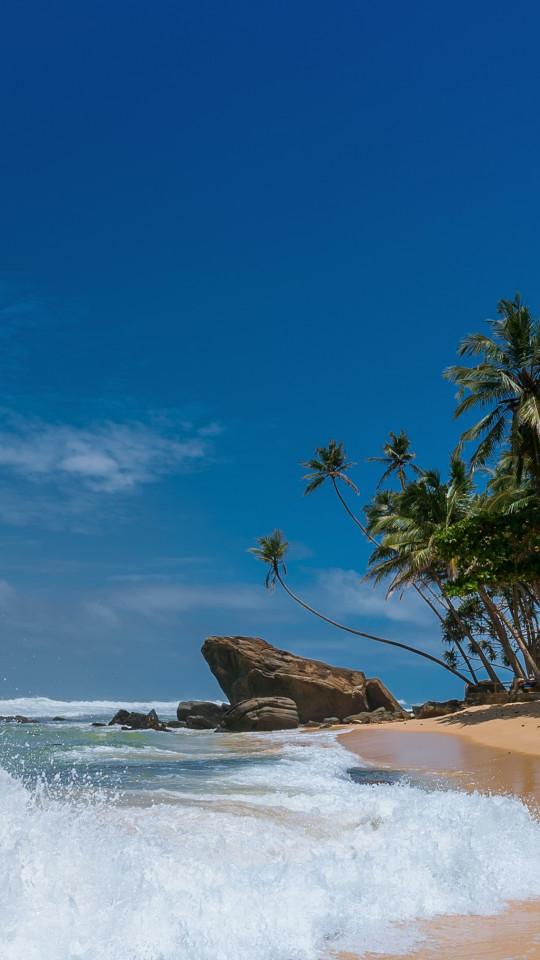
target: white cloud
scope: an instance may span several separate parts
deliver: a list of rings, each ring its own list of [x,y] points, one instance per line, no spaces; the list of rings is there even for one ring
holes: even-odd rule
[[[384,618],[396,621],[424,624],[434,618],[426,605],[412,590],[408,590],[401,601],[395,594],[386,601],[384,589],[374,588],[368,583],[362,583],[360,575],[354,570],[344,570],[337,567],[317,572],[317,588],[315,606],[322,612],[329,612],[338,619],[351,615]]]
[[[118,591],[111,600],[111,605],[117,609],[138,613],[151,617],[157,615],[211,609],[246,611],[260,611],[269,605],[269,595],[258,585],[244,584],[236,584],[229,587],[219,586],[174,584],[176,585],[150,585],[133,590]]]
[[[88,613],[99,622],[106,625],[115,626],[119,623],[117,614],[111,609],[111,607],[99,600],[92,599],[85,601],[84,606],[87,613]]]
[[[131,492],[139,485],[154,481],[164,474],[183,471],[204,461],[210,454],[209,442],[201,436],[172,437],[142,423],[121,424],[108,421],[85,428],[36,422],[14,417],[11,429],[0,431],[0,465],[18,476],[35,483],[50,481],[62,485],[71,484],[91,491],[106,493]]]
[[[16,596],[15,591],[7,581],[3,579],[0,579],[0,607],[4,607],[10,603]]]

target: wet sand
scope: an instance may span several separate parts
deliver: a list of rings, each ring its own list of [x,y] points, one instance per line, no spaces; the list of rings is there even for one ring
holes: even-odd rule
[[[339,738],[343,746],[377,766],[439,775],[444,782],[455,788],[500,794],[519,795],[540,820],[540,702],[490,707],[476,707],[447,717],[421,721],[415,720],[388,725],[367,725],[344,732]],[[417,928],[423,938],[412,951],[395,957],[384,953],[384,960],[454,960],[458,956],[468,960],[540,960],[540,901],[512,902],[504,912],[494,917],[463,916],[442,918],[418,924]],[[363,960],[381,960],[381,954],[364,955]],[[340,960],[353,960],[342,955]]]

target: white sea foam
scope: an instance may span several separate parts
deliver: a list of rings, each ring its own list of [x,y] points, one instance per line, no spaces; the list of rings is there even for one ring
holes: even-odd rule
[[[55,800],[41,787],[30,790],[0,770],[0,903],[2,960],[269,960],[318,960],[345,949],[357,953],[403,949],[415,938],[413,920],[454,913],[494,913],[507,900],[540,896],[540,826],[517,799],[425,790],[408,785],[359,786],[345,776],[352,756],[323,734],[312,738],[268,736],[256,754],[261,738],[245,738],[254,759],[210,779],[205,797],[178,806],[158,802],[152,807],[116,805],[74,794]],[[395,923],[408,922],[407,933]]]
[[[115,700],[73,701],[56,700],[45,697],[30,697],[28,698],[0,699],[0,716],[13,715],[18,714],[30,717],[51,718],[55,716],[61,716],[71,719],[87,717],[111,717],[119,709],[123,708],[136,711],[147,712],[151,709],[155,709],[158,714],[167,717],[175,717],[178,701],[145,701]]]

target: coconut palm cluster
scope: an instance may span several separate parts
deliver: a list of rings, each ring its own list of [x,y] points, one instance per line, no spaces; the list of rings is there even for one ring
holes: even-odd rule
[[[382,448],[382,456],[365,458],[381,464],[383,472],[373,496],[358,515],[349,504],[350,495],[359,493],[348,472],[357,465],[348,459],[343,443],[332,438],[327,447],[318,447],[313,458],[304,462],[307,496],[329,482],[344,509],[373,548],[363,580],[385,585],[387,596],[412,588],[429,607],[441,633],[443,647],[440,659],[411,646],[357,630],[329,618],[296,596],[285,581],[288,543],[280,529],[258,540],[251,552],[268,566],[266,585],[272,590],[277,583],[298,603],[333,626],[357,636],[396,646],[435,662],[467,682],[476,683],[485,677],[495,683],[534,676],[540,681],[540,324],[517,293],[513,300],[499,300],[497,320],[487,321],[490,331],[466,336],[458,346],[458,356],[472,360],[471,366],[450,366],[442,376],[458,386],[456,418],[481,412],[480,419],[464,431],[450,459],[446,478],[437,470],[418,467],[406,432],[391,433]]]

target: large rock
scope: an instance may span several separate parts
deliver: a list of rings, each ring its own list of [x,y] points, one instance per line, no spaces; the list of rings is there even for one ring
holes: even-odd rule
[[[245,637],[222,637],[214,636],[206,639],[202,647],[202,653],[232,706],[246,700],[271,697],[290,698],[297,706],[299,722],[320,721],[331,716],[341,720],[347,716],[382,707],[392,712],[401,712],[401,706],[378,679],[366,679],[364,672],[331,666],[319,661],[302,658],[276,648],[259,638]]]
[[[253,731],[272,731],[298,728],[299,722],[298,713],[294,701],[284,697],[269,697],[265,698],[255,698],[242,701],[231,708],[224,716],[222,720],[222,728],[227,730],[240,732]]]

